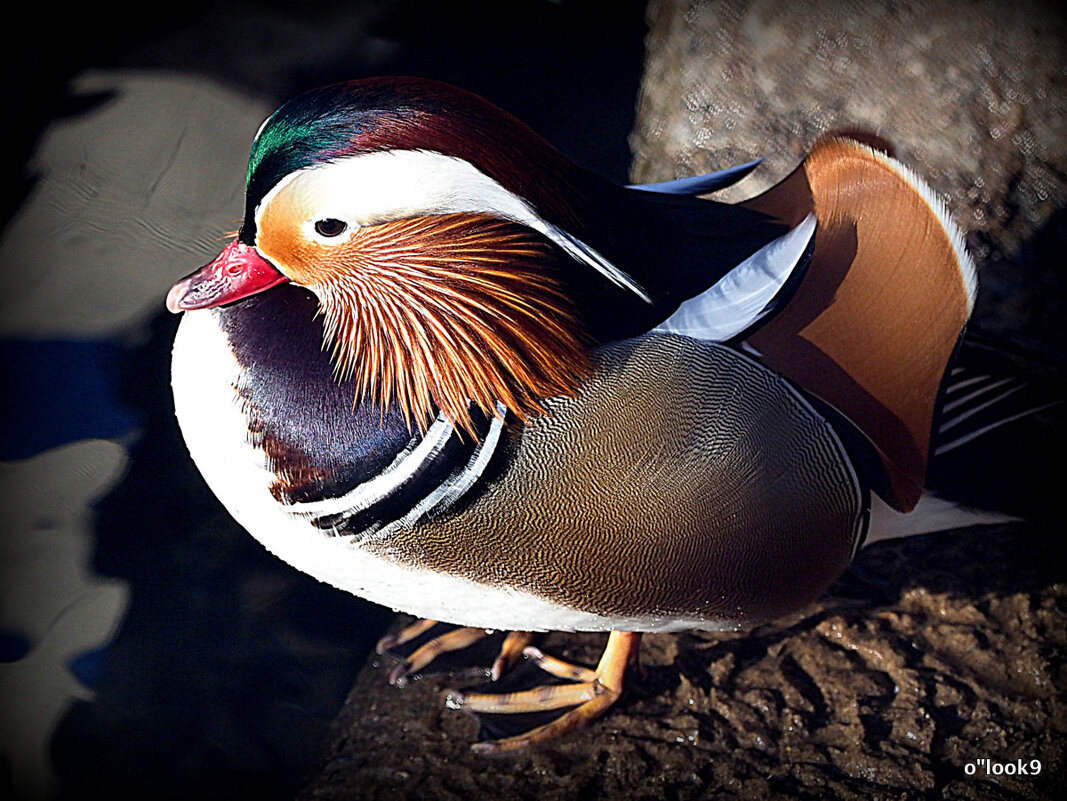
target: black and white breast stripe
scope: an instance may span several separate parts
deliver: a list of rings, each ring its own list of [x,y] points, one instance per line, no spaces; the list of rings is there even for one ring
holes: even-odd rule
[[[333,536],[345,536],[357,541],[384,537],[397,528],[410,526],[424,518],[440,514],[453,506],[483,477],[501,442],[506,408],[497,403],[498,417],[475,419],[480,434],[477,440],[460,436],[441,414],[423,436],[414,438],[381,473],[339,496],[311,502],[295,503],[285,507],[288,513],[307,520],[316,527]]]
[[[357,400],[352,381],[338,382],[323,342],[322,321],[313,295],[293,286],[282,286],[214,312],[240,370],[236,385],[248,431],[248,441],[263,454],[265,464],[274,481],[270,492],[280,509],[331,535],[362,539],[391,531],[452,507],[483,477],[501,442],[506,408],[498,405],[498,416],[489,417],[471,409],[477,436],[461,435],[440,415],[423,434],[413,435],[394,403],[384,410],[369,401]]]

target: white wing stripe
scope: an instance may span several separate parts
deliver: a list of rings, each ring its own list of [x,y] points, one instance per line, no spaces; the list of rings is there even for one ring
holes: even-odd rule
[[[1017,385],[995,397],[979,405],[957,415],[949,421],[945,422],[940,426],[939,431],[942,433],[954,427],[965,420],[991,406],[1003,400],[1011,395],[1027,386],[1025,383]]]
[[[990,380],[992,376],[986,375],[973,376],[974,377],[956,382],[948,386],[945,391],[946,395],[955,393],[961,389],[979,382]],[[951,372],[952,375],[956,375],[964,369],[960,367],[954,367]]]
[[[946,413],[955,409],[966,403],[1016,380],[1014,377],[1008,377],[985,385],[965,396],[954,400],[944,405],[943,410]],[[1019,388],[1026,385],[1023,381]]]
[[[788,233],[769,243],[733,269],[709,289],[699,295],[684,301],[672,315],[653,329],[657,332],[678,334],[712,342],[726,341],[748,329],[765,314],[771,302],[784,285],[802,257],[815,233],[817,219],[811,214]]]
[[[935,456],[939,456],[949,452],[1003,425],[1059,405],[1062,401],[1056,400],[1020,412],[1016,414],[995,421],[979,429],[973,431],[953,441],[938,446],[935,451]]]

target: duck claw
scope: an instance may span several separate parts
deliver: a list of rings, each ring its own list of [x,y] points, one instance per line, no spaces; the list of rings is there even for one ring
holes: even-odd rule
[[[395,633],[383,636],[376,645],[375,650],[379,655],[388,654],[397,657],[400,661],[389,674],[388,680],[390,684],[402,686],[412,677],[432,664],[441,656],[463,650],[492,635],[493,630],[470,627],[457,627],[429,637],[425,642],[417,642],[438,626],[444,627],[448,625],[434,620],[420,619]],[[524,650],[535,636],[529,632],[513,631],[505,637],[499,651],[488,672],[491,679],[496,681],[524,658]],[[410,652],[404,653],[404,646],[411,648]]]
[[[641,634],[612,631],[596,669],[573,664],[549,655],[530,645],[533,633],[513,630],[506,636],[489,672],[492,681],[497,681],[523,659],[550,676],[570,682],[501,693],[451,691],[445,698],[445,707],[469,712],[474,715],[517,715],[567,710],[548,722],[517,734],[474,744],[471,749],[479,754],[493,755],[522,749],[551,740],[585,726],[605,713],[621,696],[626,675],[630,669],[639,667],[637,656]],[[465,649],[493,634],[489,629],[459,627],[429,638],[405,656],[392,669],[388,678],[390,685],[401,686],[444,654]],[[439,623],[431,620],[419,620],[395,634],[382,637],[375,649],[380,654],[411,643],[429,633]]]
[[[572,664],[545,654],[536,648],[526,647],[523,653],[535,666],[555,677],[574,682],[569,684],[545,685],[509,693],[450,693],[446,699],[446,707],[467,711],[475,715],[503,715],[548,712],[573,707],[549,722],[518,734],[471,745],[474,752],[490,755],[519,750],[548,741],[585,726],[605,713],[621,696],[626,675],[637,663],[640,634],[612,631],[596,670]]]
[[[375,650],[377,654],[382,655],[421,636],[435,626],[439,622],[429,619],[421,619],[403,628],[399,633],[385,635],[376,643]]]
[[[402,686],[410,675],[422,671],[441,655],[464,649],[492,634],[490,630],[463,627],[455,629],[433,638],[419,647],[397,665],[388,678],[391,684]]]
[[[601,716],[617,701],[622,691],[605,689],[594,691],[591,698],[550,722],[515,736],[472,744],[471,750],[482,755],[495,755],[524,749],[556,739],[565,734],[584,727]]]
[[[491,680],[496,681],[517,664],[521,659],[526,657],[526,652],[532,649],[528,647],[534,636],[531,632],[519,631],[513,631],[508,633],[501,647],[500,651],[491,668],[490,673]]]

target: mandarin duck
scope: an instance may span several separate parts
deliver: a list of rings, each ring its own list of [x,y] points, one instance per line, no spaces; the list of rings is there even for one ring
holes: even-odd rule
[[[618,186],[580,168],[514,117],[472,93],[429,80],[389,77],[331,85],[297,96],[267,118],[252,142],[241,230],[216,259],[173,286],[166,303],[183,314],[173,348],[173,401],[188,449],[210,487],[238,522],[280,558],[326,583],[425,620],[381,642],[383,648],[413,638],[436,620],[460,626],[409,655],[392,674],[396,683],[443,651],[464,646],[493,630],[510,631],[491,675],[496,678],[522,655],[569,683],[514,693],[456,693],[452,705],[488,713],[561,710],[555,721],[475,748],[495,753],[547,740],[596,718],[618,699],[644,632],[745,629],[781,617],[812,603],[845,569],[862,542],[887,536],[914,509],[932,503],[924,485],[949,367],[974,303],[977,278],[960,233],[931,189],[877,143],[837,135],[822,138],[784,181],[744,203],[727,204],[699,197],[742,177],[757,165],[646,186]],[[532,631],[610,631],[597,668],[569,665],[530,646]]]

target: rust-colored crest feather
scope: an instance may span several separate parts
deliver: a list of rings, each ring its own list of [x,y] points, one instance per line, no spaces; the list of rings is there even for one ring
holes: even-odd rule
[[[384,409],[395,400],[408,422],[423,431],[439,409],[460,430],[475,435],[471,408],[493,416],[498,400],[521,419],[542,410],[541,399],[574,392],[590,366],[586,338],[574,308],[556,278],[551,248],[522,226],[482,215],[451,214],[415,218],[363,228],[317,272],[323,279],[314,286],[322,305],[327,340],[340,379],[354,378],[358,397],[370,397]]]

